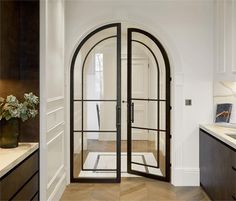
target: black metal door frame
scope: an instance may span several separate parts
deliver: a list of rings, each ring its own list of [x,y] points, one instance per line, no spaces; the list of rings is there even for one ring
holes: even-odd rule
[[[109,24],[101,27],[95,30],[86,36],[81,42],[76,49],[72,59],[70,73],[70,167],[70,178],[71,182],[87,182],[110,183],[119,183],[121,179],[121,23],[114,23],[113,24]],[[117,159],[116,163],[117,165],[116,169],[110,171],[116,171],[116,178],[82,178],[74,177],[73,172],[74,174],[74,132],[81,132],[82,142],[82,170],[92,171],[96,169],[87,169],[83,168],[83,132],[116,132],[116,149]],[[83,98],[83,71],[86,60],[89,54],[93,49],[97,45],[102,42],[111,38],[115,38],[116,37],[117,39],[117,94],[116,100],[89,100]],[[115,101],[116,103],[116,130],[110,131],[92,131],[83,129],[83,101]],[[112,27],[117,27],[117,34],[103,39],[97,42],[88,52],[83,62],[82,71],[82,99],[77,101],[74,97],[74,70],[76,59],[80,50],[87,41],[94,35],[99,32]],[[74,129],[74,102],[81,101],[82,105],[82,130],[78,131]],[[109,171],[109,170],[105,169],[104,171]],[[98,171],[103,171],[101,169]]]
[[[86,36],[81,42],[76,49],[72,59],[71,65],[70,80],[70,167],[70,178],[71,182],[88,182],[111,183],[115,183],[120,182],[121,178],[121,23],[113,23],[101,27],[95,30]],[[162,45],[154,36],[147,32],[143,30],[135,28],[128,28],[128,53],[127,57],[128,61],[127,92],[127,121],[127,132],[128,136],[127,141],[127,156],[128,161],[127,165],[127,169],[129,173],[151,178],[166,181],[170,181],[170,112],[171,108],[170,103],[170,66],[168,57],[166,51]],[[117,150],[116,148],[117,160],[117,168],[115,169],[117,176],[116,178],[75,178],[73,174],[74,170],[74,132],[84,132],[82,123],[82,131],[74,131],[74,102],[76,101],[86,101],[116,101],[116,131],[111,132],[116,132]],[[88,39],[89,39],[98,32],[112,27],[117,27],[117,35],[105,38],[94,45],[87,54],[83,63],[83,67],[89,54],[94,47],[101,42],[108,39],[115,37],[117,38],[117,100],[88,100],[84,99],[78,100],[74,99],[74,68],[77,56],[79,52]],[[149,101],[166,101],[166,162],[165,166],[166,170],[166,173],[164,177],[158,176],[136,171],[131,169],[131,163],[135,163],[131,161],[132,146],[131,148],[132,136],[132,100]],[[158,62],[154,54],[150,48],[140,41],[132,40],[132,32],[135,32],[143,34],[151,39],[157,46],[160,50],[164,59],[166,70],[166,100],[160,100],[158,95],[158,99],[138,99],[132,98],[132,42],[137,42],[143,45],[150,51],[154,58],[158,67]],[[141,129],[161,131],[158,125],[158,129],[146,128],[138,128]],[[109,132],[107,131],[98,131],[101,132]],[[83,72],[82,74],[82,81],[83,79]],[[159,110],[159,103],[158,105],[158,112]],[[92,169],[85,169],[88,170],[94,170]],[[158,85],[158,91],[159,89],[159,83]],[[94,131],[88,131],[91,132],[96,132]],[[82,90],[83,92],[83,85]],[[159,133],[158,136],[159,139]]]
[[[170,74],[170,65],[169,61],[168,56],[164,48],[157,38],[151,34],[143,30],[135,28],[128,28],[128,32],[127,43],[128,47],[127,54],[128,62],[127,89],[127,136],[128,134],[127,141],[127,152],[128,150],[127,157],[128,158],[127,167],[128,173],[155,179],[166,181],[170,181],[170,170],[171,166],[170,161],[170,137],[171,139],[170,130],[170,112],[171,108],[170,103],[170,83],[171,79]],[[161,100],[159,97],[159,72],[158,75],[158,93],[157,91],[158,96],[157,99],[142,99],[132,98],[132,42],[138,43],[142,45],[148,49],[154,58],[157,66],[157,70],[159,71],[159,67],[157,59],[155,55],[151,49],[145,44],[141,41],[135,40],[132,39],[132,33],[137,33],[145,35],[153,41],[159,49],[164,59],[166,74],[166,100]],[[166,131],[166,142],[165,140],[166,148],[165,173],[165,176],[160,176],[137,171],[132,169],[132,164],[134,164],[157,168],[159,167],[159,145],[158,148],[158,163],[157,167],[137,163],[132,161],[132,156],[131,158],[132,150],[132,128],[157,131],[158,145],[159,143],[159,131]],[[158,129],[148,128],[136,127],[132,127],[132,123],[134,118],[134,105],[133,100],[146,101],[158,101],[157,113],[159,118],[159,101],[165,101],[166,103],[166,130],[161,130],[159,126],[159,119],[158,122]]]

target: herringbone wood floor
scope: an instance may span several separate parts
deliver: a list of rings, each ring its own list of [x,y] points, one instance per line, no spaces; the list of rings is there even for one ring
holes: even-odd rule
[[[175,187],[169,183],[157,181],[141,177],[136,178],[122,178],[121,183],[117,184],[82,184],[84,183],[71,184],[67,187],[60,201],[68,201],[72,200],[85,201],[208,201],[210,200],[201,188],[202,187]]]

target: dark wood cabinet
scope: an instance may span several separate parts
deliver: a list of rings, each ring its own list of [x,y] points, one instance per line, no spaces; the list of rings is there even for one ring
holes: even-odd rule
[[[38,80],[39,74],[39,0],[32,0],[28,1],[22,0],[13,0],[9,1],[0,1],[0,40],[0,80]]]
[[[2,201],[11,200],[15,201],[26,200],[38,200],[39,186],[39,153],[40,152],[36,151],[33,153],[28,157],[9,172],[0,179],[0,200]]]
[[[38,96],[39,96],[39,0],[0,0],[0,97],[5,97],[11,94],[16,96],[19,100],[23,98],[24,93],[32,92]],[[34,119],[20,124],[20,133],[22,133],[19,140],[22,142],[39,142],[39,115]]]
[[[208,133],[201,129],[200,130],[200,181],[201,185],[205,190],[212,200],[225,200],[230,201],[235,199],[236,193],[236,171],[234,170],[236,162],[236,152],[233,148],[222,142]]]
[[[5,97],[11,94],[16,96],[20,101],[26,93],[32,92],[38,96],[39,96],[39,44],[39,18],[40,20],[39,11],[40,0],[0,0],[0,97]],[[0,179],[0,201],[7,200],[39,200],[39,162],[38,151],[36,151],[12,170],[1,178]],[[20,124],[20,135],[19,142],[39,142],[39,115],[35,118]]]

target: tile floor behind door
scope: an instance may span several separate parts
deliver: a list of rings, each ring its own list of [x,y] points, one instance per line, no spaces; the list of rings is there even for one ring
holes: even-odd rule
[[[62,196],[61,201],[77,200],[80,201],[211,201],[200,187],[174,187],[169,183],[157,181],[140,177],[135,178],[122,178],[121,183],[117,184],[84,184],[82,183],[70,184],[66,189]]]

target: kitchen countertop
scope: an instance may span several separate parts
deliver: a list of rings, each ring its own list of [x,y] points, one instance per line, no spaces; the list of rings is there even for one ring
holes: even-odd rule
[[[15,148],[8,149],[4,149],[0,148],[0,178],[6,174],[6,173],[12,169],[18,164],[26,158],[32,153],[39,148],[38,143],[19,143],[19,146]]]
[[[227,134],[236,133],[236,128],[230,128],[217,125],[213,124],[203,125],[202,123],[199,127],[208,133],[221,141],[222,141],[228,145],[236,150],[236,139],[230,138],[232,137],[225,135]]]

